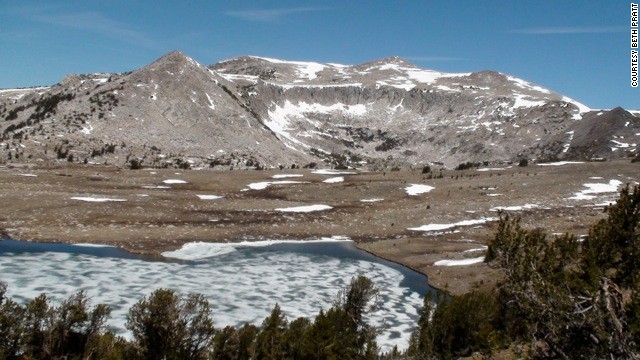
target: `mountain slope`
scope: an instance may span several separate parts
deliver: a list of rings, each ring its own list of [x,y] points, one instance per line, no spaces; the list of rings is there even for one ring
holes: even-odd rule
[[[491,71],[463,74],[449,74],[421,69],[400,58],[389,58],[355,66],[292,62],[253,57],[242,57],[217,64],[210,67],[231,82],[250,99],[251,105],[283,142],[298,150],[318,149],[323,152],[331,152],[342,148],[368,158],[397,159],[414,163],[422,161],[441,161],[451,166],[465,161],[494,160],[510,160],[518,156],[537,156],[540,152],[535,148],[546,134],[561,131],[588,109],[584,105],[525,81]]]
[[[171,52],[145,67],[123,74],[70,75],[52,88],[0,90],[0,129],[3,135],[3,159],[25,161],[52,161],[57,158],[100,163],[107,162],[124,165],[132,158],[142,158],[143,165],[164,166],[254,165],[258,163],[274,166],[326,161],[333,164],[367,164],[375,168],[437,162],[452,167],[467,161],[512,161],[524,157],[533,159],[611,157],[627,156],[635,152],[637,117],[620,109],[599,115],[571,99],[520,79],[493,71],[453,74],[421,69],[402,58],[392,57],[352,66],[288,61],[248,56],[231,59],[206,67],[179,52]],[[624,138],[624,152],[606,148]]]

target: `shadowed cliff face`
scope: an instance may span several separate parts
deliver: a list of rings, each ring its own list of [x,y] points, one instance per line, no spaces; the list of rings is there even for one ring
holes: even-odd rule
[[[70,75],[57,85],[47,88],[0,91],[0,130],[4,133],[3,160],[16,154],[24,161],[48,161],[74,154],[74,161],[86,159],[90,162],[124,164],[132,158],[139,158],[147,165],[179,166],[186,163],[196,166],[223,165],[238,166],[307,164],[311,162],[350,165],[365,164],[377,168],[441,162],[450,167],[469,161],[510,161],[525,157],[532,159],[549,158],[622,157],[635,152],[638,118],[621,109],[605,113],[605,117],[566,97],[514,77],[491,71],[455,74],[422,69],[400,58],[392,57],[352,66],[287,61],[255,57],[240,57],[205,67],[180,52],[171,52],[147,66],[126,74]],[[608,147],[616,141],[628,144]],[[110,145],[115,145],[111,152],[102,150]]]

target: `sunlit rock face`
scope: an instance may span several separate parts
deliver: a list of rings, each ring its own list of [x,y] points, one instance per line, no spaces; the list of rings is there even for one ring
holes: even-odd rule
[[[0,155],[18,154],[21,161],[36,162],[59,159],[56,148],[76,161],[124,163],[129,159],[141,159],[144,166],[180,166],[187,162],[192,166],[249,167],[338,162],[375,169],[430,163],[442,164],[451,168],[468,161],[497,163],[525,158],[533,160],[560,160],[625,157],[634,154],[640,139],[640,119],[624,109],[592,110],[585,105],[519,78],[493,71],[454,74],[422,69],[403,59],[392,57],[357,65],[324,64],[244,56],[205,66],[179,52],[171,52],[148,65],[129,73],[72,75],[52,87],[0,90],[0,130],[10,138],[0,149]]]

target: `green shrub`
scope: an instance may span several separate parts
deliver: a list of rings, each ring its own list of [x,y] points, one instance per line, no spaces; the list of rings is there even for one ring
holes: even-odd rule
[[[486,355],[490,355],[494,349],[506,343],[506,336],[502,330],[501,321],[500,304],[492,294],[475,291],[464,295],[452,297],[425,295],[423,312],[419,322],[419,330],[413,334],[408,352],[410,355],[420,358],[455,358],[469,356],[476,352]]]
[[[142,169],[142,160],[136,159],[131,159],[129,162],[129,168],[132,170],[138,170]]]

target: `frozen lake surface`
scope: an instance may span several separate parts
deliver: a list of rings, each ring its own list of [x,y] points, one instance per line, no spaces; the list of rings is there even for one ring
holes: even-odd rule
[[[0,243],[0,280],[8,284],[8,295],[21,302],[27,301],[44,292],[56,303],[79,290],[85,290],[90,297],[92,304],[103,303],[111,305],[113,310],[109,325],[118,333],[126,336],[125,322],[128,309],[145,295],[160,287],[173,289],[181,293],[198,292],[206,295],[212,307],[214,324],[218,328],[228,325],[240,326],[246,322],[259,325],[277,302],[290,321],[301,316],[313,318],[321,308],[329,309],[338,291],[347,285],[352,277],[360,274],[371,278],[380,289],[380,308],[370,316],[371,323],[382,328],[377,343],[385,351],[396,345],[402,349],[407,347],[411,332],[415,329],[424,294],[429,290],[426,277],[399,265],[377,258],[356,248],[352,242],[338,241],[307,243],[276,243],[266,246],[234,246],[211,257],[195,260],[180,260],[155,256],[142,256],[130,254],[114,247],[32,243],[2,239]]]

